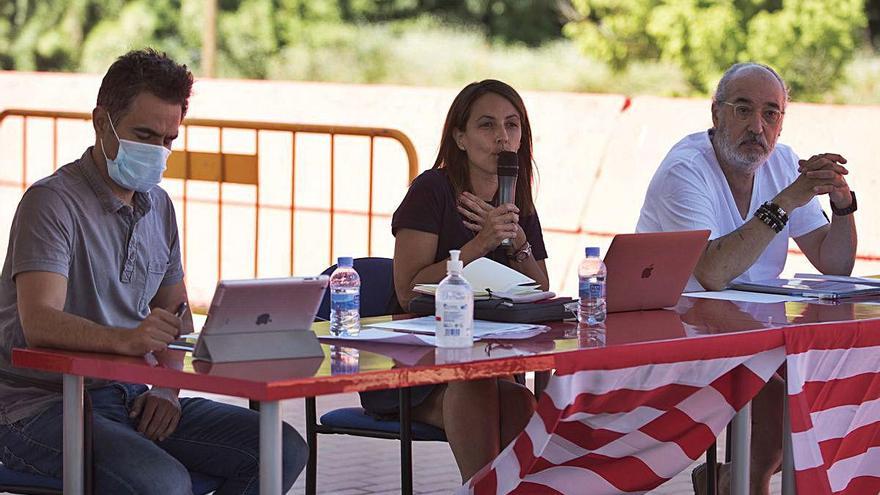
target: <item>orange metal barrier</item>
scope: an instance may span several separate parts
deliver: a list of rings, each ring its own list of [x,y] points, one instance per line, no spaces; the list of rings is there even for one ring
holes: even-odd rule
[[[290,211],[290,273],[294,274],[294,241],[296,234],[294,215],[297,210],[329,214],[329,233],[328,264],[333,264],[332,254],[334,242],[334,221],[337,214],[367,216],[367,255],[372,255],[373,217],[389,217],[388,213],[374,212],[374,145],[377,139],[388,139],[398,142],[405,152],[408,163],[408,185],[419,171],[415,149],[410,139],[400,131],[393,129],[344,126],[276,123],[203,119],[185,119],[181,127],[182,149],[175,149],[169,160],[165,177],[183,180],[182,203],[183,260],[187,260],[186,253],[189,245],[187,237],[189,217],[187,213],[189,202],[206,202],[206,200],[188,197],[190,180],[218,183],[217,205],[217,279],[222,278],[224,206],[243,206],[254,207],[254,258],[253,275],[258,276],[261,210],[273,210]],[[365,212],[336,209],[336,136],[352,136],[369,138],[369,161],[368,204]],[[297,134],[324,135],[329,136],[330,195],[328,208],[296,206]],[[291,156],[290,206],[260,203],[261,182],[272,178],[260,177],[260,134],[270,132],[290,134]],[[58,124],[60,120],[87,121],[92,117],[89,113],[11,109],[0,112],[0,127],[10,117],[22,119],[21,134],[21,183],[0,180],[0,187],[20,187],[22,193],[28,186],[28,121],[32,119],[49,119],[51,123],[53,168],[58,166],[59,131]],[[255,152],[251,154],[228,153],[223,151],[224,133],[228,130],[254,131]],[[192,128],[217,129],[217,152],[192,151],[189,146],[189,136]],[[250,204],[223,198],[224,183],[254,187],[255,201]]]

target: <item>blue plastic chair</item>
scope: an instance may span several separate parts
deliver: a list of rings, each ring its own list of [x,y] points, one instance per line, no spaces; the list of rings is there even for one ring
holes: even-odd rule
[[[441,429],[422,423],[410,421],[410,388],[400,388],[400,420],[378,420],[369,415],[360,407],[336,409],[325,414],[317,421],[315,397],[306,398],[306,419],[307,439],[310,450],[306,474],[306,494],[311,495],[316,494],[317,472],[317,434],[343,434],[367,437],[399,440],[401,451],[401,494],[412,494],[412,441],[446,441],[445,433]],[[379,316],[396,312],[399,306],[394,289],[391,259],[375,257],[354,259],[353,265],[361,280],[360,312],[362,317]],[[328,288],[316,317],[322,320],[329,320],[329,292]],[[334,264],[322,273],[329,275],[337,268]]]
[[[367,257],[353,259],[353,267],[361,279],[360,304],[360,317],[382,316],[397,312],[399,307],[394,289],[393,278],[393,259],[379,257]],[[328,286],[317,313],[317,318],[325,321],[329,320],[330,308],[330,293]],[[322,272],[322,275],[331,275],[338,266],[334,264]]]

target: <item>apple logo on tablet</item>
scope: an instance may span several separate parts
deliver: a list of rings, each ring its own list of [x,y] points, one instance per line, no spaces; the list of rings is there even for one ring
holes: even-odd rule
[[[269,313],[263,313],[258,316],[256,320],[256,325],[262,325],[270,323],[272,321]]]
[[[654,268],[653,264],[647,267],[642,271],[641,278],[646,279],[650,277]]]

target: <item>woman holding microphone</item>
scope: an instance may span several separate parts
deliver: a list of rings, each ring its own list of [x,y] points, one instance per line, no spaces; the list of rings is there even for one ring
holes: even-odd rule
[[[399,301],[405,309],[413,296],[412,288],[417,284],[437,283],[445,277],[449,249],[459,249],[465,265],[481,257],[487,257],[511,267],[538,282],[542,290],[548,290],[549,282],[544,260],[547,256],[540,225],[532,197],[533,174],[531,129],[522,99],[511,86],[496,80],[484,80],[467,86],[457,95],[447,115],[435,164],[415,179],[392,218],[392,232],[396,238],[394,260],[394,286]],[[534,411],[535,398],[527,388],[506,377],[415,387],[412,391],[412,419],[444,429],[464,482],[469,479],[522,431]],[[514,203],[498,204],[498,156],[503,150],[517,153],[519,163]],[[380,416],[395,416],[399,409],[397,390],[361,393],[362,404],[369,413]],[[502,246],[504,239],[511,239],[510,246]]]

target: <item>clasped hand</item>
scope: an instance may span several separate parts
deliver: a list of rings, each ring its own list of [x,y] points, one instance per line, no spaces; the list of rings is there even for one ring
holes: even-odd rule
[[[848,184],[844,176],[848,174],[848,169],[843,166],[847,161],[843,156],[832,153],[824,153],[818,155],[814,155],[808,160],[799,160],[799,171],[808,178],[820,182],[812,188],[816,194],[829,194],[830,199],[837,208],[847,208],[851,203],[851,196]]]
[[[524,234],[519,224],[519,210],[513,203],[507,203],[494,207],[471,193],[465,192],[458,197],[458,210],[466,227],[476,233],[476,238],[481,244],[485,252],[493,250],[505,239],[515,239],[524,238]]]
[[[816,154],[808,159],[799,160],[799,177],[781,193],[787,197],[789,204],[783,205],[790,211],[804,205],[817,195],[828,194],[834,205],[839,208],[845,208],[851,204],[850,190],[845,177],[848,173],[848,169],[842,165],[848,161],[840,155],[831,153]]]

